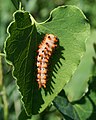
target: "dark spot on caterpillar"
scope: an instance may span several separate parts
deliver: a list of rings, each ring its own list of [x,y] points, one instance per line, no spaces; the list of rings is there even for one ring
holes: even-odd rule
[[[47,43],[46,44],[49,48],[49,44]]]
[[[46,50],[49,50],[47,49],[49,48],[45,47]]]
[[[50,36],[47,37],[50,38]]]

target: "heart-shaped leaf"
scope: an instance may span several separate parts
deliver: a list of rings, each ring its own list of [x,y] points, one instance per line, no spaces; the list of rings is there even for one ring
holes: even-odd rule
[[[14,16],[14,20],[9,26],[8,33],[9,31],[9,36],[6,41],[5,43],[5,47],[6,59],[13,64],[14,68],[13,74],[17,80],[17,84],[21,93],[23,102],[27,112],[29,115],[34,114],[36,114],[42,112],[62,89],[67,82],[68,82],[75,71],[84,52],[85,48],[85,40],[87,39],[89,32],[89,25],[87,22],[86,18],[82,12],[77,7],[73,6],[64,6],[56,8],[52,11],[48,20],[42,23],[38,23],[34,21],[29,13],[25,11],[17,11]],[[43,37],[46,33],[50,33],[56,35],[59,39],[57,46],[57,47],[54,51],[51,58],[50,59],[48,69],[48,78],[47,85],[46,89],[40,88],[42,89],[38,89],[38,85],[36,81],[36,59],[37,53],[36,51],[38,48],[39,43],[42,41]]]

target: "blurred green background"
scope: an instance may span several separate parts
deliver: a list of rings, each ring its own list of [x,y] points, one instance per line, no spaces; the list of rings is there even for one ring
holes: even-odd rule
[[[0,120],[17,120],[18,116],[22,110],[22,108],[23,108],[20,100],[20,96],[16,86],[15,81],[12,76],[12,67],[7,64],[6,63],[4,57],[1,57],[0,55]],[[79,7],[84,13],[89,20],[89,22],[91,26],[91,30],[95,29],[96,31],[96,0],[22,0],[22,5],[24,10],[29,11],[33,16],[37,22],[42,22],[47,19],[51,11],[52,10],[56,7],[60,5],[75,5]],[[17,1],[15,0],[0,0],[0,52],[4,53],[3,52],[3,50],[4,42],[7,36],[7,28],[9,24],[12,20],[13,14],[16,10],[18,7],[18,1],[17,4],[13,1]],[[57,114],[58,120],[62,119],[62,115],[57,112],[54,113]],[[56,115],[52,114],[50,120],[53,119],[54,115],[56,118]],[[48,116],[47,118],[47,119],[49,120]]]

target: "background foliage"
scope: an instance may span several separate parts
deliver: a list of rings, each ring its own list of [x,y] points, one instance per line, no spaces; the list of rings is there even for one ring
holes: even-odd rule
[[[96,54],[93,56],[93,53],[96,49],[96,45],[95,47],[90,49],[90,45],[96,42],[96,1],[94,0],[45,0],[22,0],[23,5],[24,9],[30,12],[38,22],[41,22],[47,19],[51,10],[60,5],[64,5],[69,4],[78,6],[85,14],[89,20],[89,22],[91,25],[91,35],[89,39],[92,39],[92,42],[87,43],[88,45],[85,58],[86,63],[85,62],[86,66],[82,68],[83,61],[82,63],[80,63],[81,68],[77,68],[81,71],[83,70],[84,75],[80,74],[82,73],[77,71],[76,71],[81,78],[85,80],[84,81],[85,84],[86,82],[85,81],[89,81],[89,83],[90,84],[84,85],[83,89],[89,92],[82,98],[82,94],[84,95],[85,93],[81,93],[77,96],[74,95],[74,86],[71,86],[71,81],[64,89],[66,92],[68,96],[68,100],[67,100],[66,96],[62,98],[62,94],[65,95],[64,91],[62,91],[58,97],[53,102],[54,106],[50,105],[42,114],[34,116],[32,116],[32,120],[38,120],[36,119],[47,120],[57,120],[64,119],[68,120],[72,119],[76,119],[80,118],[80,120],[85,120],[87,119],[92,120],[90,119],[95,120],[96,116],[96,86],[96,73],[95,71],[93,76],[93,69],[96,69],[96,67],[92,67],[93,62],[89,60],[89,56],[93,57],[94,61],[95,64],[96,62]],[[15,81],[12,76],[12,67],[7,64],[6,63],[4,57],[0,57],[0,120],[8,120],[6,119],[13,120],[17,120],[17,118],[21,120],[25,118],[26,119],[28,119],[28,115],[27,117],[26,115],[20,100],[20,96],[16,86]],[[19,7],[18,2],[14,2],[14,0],[6,0],[6,2],[2,0],[0,0],[0,52],[4,53],[3,52],[3,44],[7,35],[7,34],[6,30],[8,25],[12,19],[12,15],[15,10]],[[66,101],[65,108],[67,109],[65,109],[61,111],[62,107],[57,104],[59,100],[63,100]],[[81,101],[77,101],[72,104],[67,101],[72,101],[79,100]],[[72,112],[71,113],[73,114],[68,114],[70,109],[67,108],[71,108]],[[75,113],[72,113],[73,111],[77,112],[78,116],[75,115]],[[72,78],[73,80],[74,84],[76,79]],[[90,75],[90,79],[86,77]],[[90,108],[90,112],[86,110]],[[73,96],[70,96],[70,90],[71,91],[71,95]],[[89,85],[90,86],[88,91],[88,86]],[[85,109],[85,112],[82,110]],[[66,88],[70,87],[70,89]],[[61,112],[57,111],[60,110]],[[88,63],[89,66],[87,66]]]

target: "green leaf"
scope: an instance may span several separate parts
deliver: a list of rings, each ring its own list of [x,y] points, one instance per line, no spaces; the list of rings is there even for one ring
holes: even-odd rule
[[[63,92],[58,95],[54,100],[53,102],[54,104],[57,108],[63,115],[67,115],[68,116],[74,120],[95,120],[96,118],[96,77],[92,77],[94,78],[92,79],[90,84],[89,85],[89,91],[82,99],[77,102],[72,103],[68,102],[68,101],[65,96],[65,94]]]
[[[27,120],[31,118],[32,117],[28,117],[24,109],[23,109],[20,114],[18,118],[18,120]]]
[[[79,120],[79,118],[74,108],[71,104],[72,103],[69,103],[67,99],[65,98],[67,97],[61,96],[57,96],[54,100],[53,102],[57,109],[65,116],[65,115],[74,120]]]
[[[73,105],[73,106],[75,109],[77,113],[80,118],[80,120],[88,120],[86,119],[91,120],[95,120],[96,118],[96,76],[95,78],[90,85],[90,92],[78,102]]]
[[[45,102],[46,103],[42,105],[41,111],[45,110],[44,109],[54,98],[62,89],[66,83],[68,83],[71,77],[75,71],[77,67],[84,52],[85,48],[85,40],[88,38],[89,34],[89,26],[86,19],[84,15],[77,7],[71,6],[63,6],[57,8],[52,11],[50,16],[48,20],[40,24],[36,23],[37,29],[40,33],[51,33],[55,35],[59,38],[59,45],[56,51],[55,51],[51,60],[51,66],[50,71],[52,71],[54,76],[50,77],[49,82],[51,81],[55,81],[53,82],[51,82],[51,86],[49,86],[52,90],[50,90],[54,92],[53,93],[49,91],[47,91],[47,97],[45,94],[44,90],[41,91],[42,96]],[[52,68],[56,69],[55,70],[54,72]],[[52,89],[53,86],[54,89]],[[53,67],[55,66],[55,68]],[[47,85],[48,86],[48,82]]]
[[[75,73],[70,81],[64,88],[64,89],[69,100],[70,101],[72,102],[73,101],[79,100],[83,95],[84,97],[84,95],[88,90],[88,81],[91,79],[88,79],[92,76],[94,71],[92,71],[96,69],[96,65],[94,63],[93,59],[92,59],[94,55],[95,57],[95,52],[93,47],[93,43],[96,42],[96,30],[93,31],[92,31],[91,35],[87,42],[86,47],[86,52]]]
[[[95,13],[96,9],[96,1],[94,0],[93,1],[89,0],[81,0],[83,1],[77,0],[66,0],[65,4],[69,5],[69,4],[78,6],[86,15],[86,16],[90,22],[91,26],[91,27],[96,28],[96,11]]]
[[[31,20],[32,16],[27,12],[21,11],[17,11],[14,15],[14,21],[9,25],[9,29],[8,30],[9,36],[6,41],[5,44],[5,48],[6,58],[8,62],[13,64],[14,68],[13,74],[16,80],[17,80],[17,84],[22,96],[22,100],[27,111],[28,115],[35,114],[42,112],[62,89],[67,82],[68,82],[75,71],[84,52],[85,48],[85,40],[87,39],[89,32],[89,25],[87,22],[86,18],[82,12],[76,7],[72,6],[63,6],[57,8],[52,11],[48,20],[42,23],[37,23],[36,21],[34,25],[34,19]],[[51,33],[57,36],[59,39],[58,45],[53,54],[49,62],[48,73],[48,78],[47,85],[46,89],[40,88],[42,89],[38,89],[38,85],[36,81],[36,57],[37,53],[36,52],[38,48],[39,43],[41,42],[43,38],[46,33]]]
[[[29,115],[33,113],[31,112],[37,112],[39,108],[38,104],[40,105],[40,104],[42,101],[42,100],[36,104],[34,104],[35,102],[35,98],[36,100],[38,96],[39,97],[40,92],[37,88],[37,92],[38,92],[35,96],[36,91],[35,89],[35,93],[33,92],[35,88],[34,84],[36,74],[34,78],[35,70],[35,65],[36,47],[36,32],[35,25],[32,25],[32,20],[31,22],[30,16],[28,12],[23,12],[19,11],[15,13],[14,18],[15,16],[15,21],[11,23],[8,30],[9,32],[9,37],[7,38],[5,50],[6,52],[6,59],[13,64],[14,68],[13,74],[17,80],[17,84],[22,95],[22,100],[24,103],[26,109]],[[37,107],[35,106],[37,105]]]

